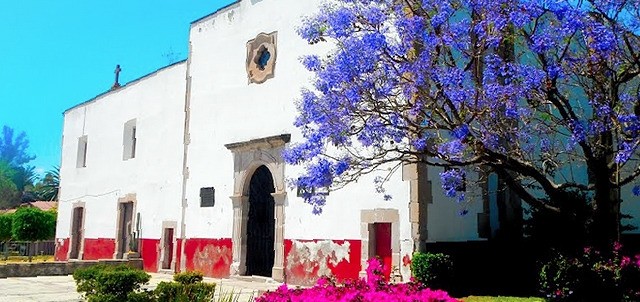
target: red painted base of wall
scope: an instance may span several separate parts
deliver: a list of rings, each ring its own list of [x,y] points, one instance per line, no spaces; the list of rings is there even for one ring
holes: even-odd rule
[[[316,254],[312,255],[309,249],[303,246],[297,250],[293,249],[293,240],[287,238],[284,242],[285,272],[286,282],[293,284],[306,285],[314,284],[322,275],[330,275],[341,281],[358,278],[361,267],[361,240],[296,240],[302,243],[314,243],[323,242],[332,246],[334,250],[330,248],[315,251]],[[180,270],[181,262],[185,261],[186,271],[199,270],[209,277],[224,278],[230,276],[230,268],[232,261],[232,238],[216,239],[191,238],[184,241],[179,239],[176,240],[176,271]],[[115,251],[115,239],[103,238],[96,239],[85,239],[84,246],[83,260],[112,259]],[[140,250],[145,271],[152,272],[158,272],[161,247],[160,239],[141,239]],[[55,259],[59,261],[67,260],[69,241],[68,237],[56,242]],[[185,258],[181,258],[181,249],[184,243]]]
[[[67,259],[69,248],[70,243],[69,238],[58,238],[57,240],[56,238],[54,259],[57,261],[66,261]]]
[[[177,272],[180,270],[182,261],[182,239],[176,239],[176,251],[175,255],[176,259],[175,266],[175,271]]]
[[[205,276],[220,278],[228,277],[230,274],[230,267],[232,260],[232,241],[230,238],[218,239],[206,239],[192,238],[186,240],[185,245],[186,268],[188,271],[195,270],[203,272]]]
[[[88,238],[84,240],[83,259],[84,260],[112,259],[115,252],[115,239],[107,238],[102,238],[92,239]]]
[[[293,240],[286,239],[284,243],[285,245],[285,274],[287,283],[303,285],[312,285],[323,276],[330,275],[334,277],[339,281],[358,278],[361,267],[361,240],[297,240],[298,242],[307,243],[329,242],[333,243],[335,248],[340,248],[335,246],[336,245],[346,249],[345,243],[348,243],[348,257],[343,257],[342,252],[338,252],[325,245],[326,248],[313,251],[307,247],[299,247],[299,250],[294,250],[293,245]]]
[[[160,239],[140,239],[140,254],[143,260],[143,267],[145,271],[150,272],[158,272],[158,263],[160,256]]]

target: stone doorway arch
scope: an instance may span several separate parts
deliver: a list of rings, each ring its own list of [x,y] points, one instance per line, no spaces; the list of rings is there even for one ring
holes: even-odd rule
[[[255,170],[250,179],[249,207],[246,233],[247,239],[246,275],[254,275],[271,277],[274,260],[274,242],[275,222],[274,211],[275,207],[273,193],[275,193],[274,184],[270,171],[266,166],[262,165]]]
[[[281,154],[286,145],[290,140],[290,134],[279,135],[225,145],[226,148],[232,152],[234,161],[234,194],[230,197],[233,204],[233,233],[232,237],[233,253],[233,258],[230,270],[232,275],[238,276],[247,274],[247,231],[249,216],[249,202],[251,179],[255,172],[263,165],[268,170],[272,177],[274,190],[272,194],[274,205],[274,224],[273,241],[274,253],[273,266],[271,270],[271,277],[278,281],[283,282],[285,278],[284,273],[284,208],[286,200],[286,190],[284,174],[284,161]]]

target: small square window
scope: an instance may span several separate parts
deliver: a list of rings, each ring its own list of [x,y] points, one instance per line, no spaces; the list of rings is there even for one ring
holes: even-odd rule
[[[213,207],[215,204],[215,191],[214,187],[205,187],[200,189],[200,206],[203,207]]]

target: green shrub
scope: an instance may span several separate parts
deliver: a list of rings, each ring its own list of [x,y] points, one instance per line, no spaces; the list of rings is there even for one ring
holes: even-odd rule
[[[19,207],[14,214],[13,212],[12,229],[12,238],[21,241],[33,241],[53,239],[55,237],[56,217],[55,212],[41,210],[37,208],[27,207]]]
[[[12,224],[13,218],[12,214],[0,214],[0,242],[7,241],[11,239],[12,237]]]
[[[569,257],[559,254],[543,265],[540,271],[540,292],[550,301],[640,301],[640,254],[633,257],[621,255],[619,245],[610,253],[602,253],[591,248],[585,248],[583,254],[576,257]]]
[[[97,275],[104,270],[107,269],[107,265],[96,265],[85,268],[81,268],[74,271],[73,275],[76,285],[78,293],[84,293],[85,296],[92,296],[97,294]]]
[[[178,273],[173,276],[173,280],[177,282],[185,285],[188,284],[192,284],[200,282],[204,281],[203,280],[203,273],[198,271],[188,271],[186,272]]]
[[[187,283],[187,284],[175,282],[160,282],[154,291],[155,296],[158,302],[189,302],[193,301],[198,302],[211,301],[214,296],[216,284],[214,283],[206,283],[198,281],[194,283]]]
[[[422,253],[418,252],[413,255],[411,263],[411,268],[413,276],[415,280],[430,288],[449,290],[451,287],[453,280],[453,265],[450,256],[440,253]]]
[[[74,272],[73,277],[77,286],[77,291],[81,293],[91,302],[129,301],[127,296],[140,290],[141,286],[149,282],[150,275],[141,270],[124,265],[114,266],[100,265],[96,265],[87,268],[79,269]],[[146,300],[139,300],[142,298],[134,294],[135,301],[148,301]]]
[[[174,301],[178,295],[178,292],[182,291],[183,284],[174,282],[163,282],[165,281],[159,283],[154,291],[155,295],[159,302],[168,301]]]
[[[127,302],[156,302],[157,300],[152,291],[143,291],[141,292],[132,292],[127,295]]]
[[[157,301],[152,292],[144,291],[142,292],[132,292],[128,294],[125,300],[123,300],[113,295],[103,294],[97,294],[92,296],[88,298],[88,302],[155,302]]]

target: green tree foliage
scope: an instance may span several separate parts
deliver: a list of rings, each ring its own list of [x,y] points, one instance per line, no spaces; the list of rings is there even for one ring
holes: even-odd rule
[[[7,163],[0,160],[0,209],[5,209],[13,207],[20,203],[20,195],[18,190],[13,180],[15,170],[10,167]]]
[[[2,135],[0,138],[0,159],[13,167],[18,167],[23,166],[35,158],[35,156],[28,154],[27,150],[29,146],[29,140],[28,140],[25,132],[21,132],[16,136],[14,138],[14,129],[8,126],[4,125],[2,131]]]
[[[57,200],[58,196],[59,184],[59,166],[54,166],[51,170],[47,171],[44,177],[33,186],[30,190],[29,194],[31,198],[35,200],[52,201]]]
[[[27,164],[36,157],[28,153],[29,141],[24,131],[16,135],[14,129],[6,125],[4,125],[0,134],[0,161],[5,163],[12,171],[10,179],[15,186],[17,191],[19,192],[18,196],[17,203],[21,201],[23,196],[27,198],[25,201],[31,201],[25,193],[26,189],[32,187],[36,177],[33,166]],[[16,201],[9,202],[9,206],[15,206]],[[3,206],[1,198],[0,200],[0,207]],[[8,205],[4,204],[5,208]]]
[[[37,208],[21,207],[13,214],[12,235],[15,240],[26,241],[33,241],[53,239],[55,235],[56,215],[55,211],[43,211]]]
[[[12,220],[13,222],[12,214],[0,214],[0,242],[9,241],[12,237]]]
[[[37,179],[37,176],[35,172],[35,167],[31,166],[22,166],[18,167],[15,167],[15,176],[13,177],[13,181],[17,188],[20,193],[20,200],[23,202],[30,202],[36,200],[35,196],[31,193],[33,190],[34,184]]]

